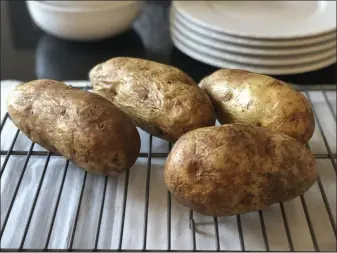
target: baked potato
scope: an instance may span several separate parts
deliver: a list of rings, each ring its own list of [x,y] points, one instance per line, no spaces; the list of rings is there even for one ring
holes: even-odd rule
[[[207,127],[194,130],[182,136],[174,145],[166,161],[164,173],[165,182],[169,190],[176,199],[186,206],[202,214],[213,216],[223,216],[241,214],[262,209],[277,202],[287,201],[302,194],[311,187],[317,177],[314,157],[304,144],[289,136],[269,129],[245,124],[236,123],[219,126]]]
[[[214,105],[217,118],[221,124],[236,123],[252,124],[258,126],[266,127],[293,137],[303,143],[307,143],[312,136],[315,128],[315,124],[313,112],[311,106],[305,96],[295,90],[289,85],[283,82],[268,76],[257,74],[242,70],[237,70],[223,69],[215,72],[202,80],[199,85],[210,97]]]
[[[136,125],[151,134],[169,141],[174,142],[185,133],[197,128],[214,125],[215,123],[215,116],[212,104],[206,93],[205,94],[190,77],[178,69],[170,66],[151,61],[136,58],[118,57],[109,60],[94,67],[89,74],[94,91],[110,101],[133,119]]]
[[[94,172],[106,175],[117,175],[132,166],[137,159],[140,149],[140,138],[135,125],[127,116],[111,103],[102,97],[93,93],[70,87],[60,82],[51,80],[36,80],[17,86],[10,94],[7,99],[8,112],[15,125],[26,135],[33,141],[39,144],[43,147],[53,152],[58,152],[67,158],[72,160],[78,167]]]

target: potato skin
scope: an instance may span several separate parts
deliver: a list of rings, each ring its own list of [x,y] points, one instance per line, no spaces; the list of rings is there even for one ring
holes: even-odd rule
[[[223,69],[215,72],[201,81],[200,86],[210,97],[214,105],[217,117],[221,124],[236,123],[254,124],[255,125],[269,128],[276,131],[286,134],[295,138],[302,143],[307,143],[312,136],[315,128],[315,124],[313,112],[311,106],[305,96],[295,90],[289,85],[283,82],[268,76],[257,74],[242,70],[228,69]]]
[[[96,66],[90,71],[89,76],[95,92],[106,98],[131,117],[137,125],[145,131],[155,136],[174,142],[185,133],[191,130],[202,127],[215,125],[215,116],[213,107],[209,98],[191,78],[177,68],[151,61],[141,59],[124,57],[116,57]]]
[[[58,152],[67,158],[72,160],[78,167],[94,172],[106,175],[117,175],[129,168],[133,165],[137,158],[140,150],[140,138],[137,130],[131,119],[108,101],[97,94],[70,87],[60,82],[51,80],[36,80],[17,86],[7,99],[7,103],[9,115],[16,126],[33,141],[47,149],[54,152]]]
[[[168,189],[181,203],[194,210],[205,215],[216,216],[234,215],[259,210],[274,203],[290,200],[302,194],[311,187],[317,177],[314,158],[310,151],[302,144],[291,137],[265,128],[242,124],[229,124],[227,125],[201,128],[190,132],[181,137],[174,146],[166,161],[164,175]]]

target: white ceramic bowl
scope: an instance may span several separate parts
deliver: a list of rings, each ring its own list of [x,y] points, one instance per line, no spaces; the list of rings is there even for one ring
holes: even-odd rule
[[[127,0],[121,1],[102,1],[93,0],[89,1],[40,1],[45,4],[57,7],[61,7],[66,8],[73,10],[79,10],[86,9],[91,8],[89,9],[111,7],[116,8],[128,5],[129,4],[137,2],[138,1],[131,1]]]
[[[143,3],[142,1],[137,1],[124,5],[112,5],[107,7],[97,8],[86,8],[82,9],[76,8],[68,8],[64,6],[59,6],[37,1],[27,1],[27,6],[30,14],[34,22],[44,31],[50,34],[63,39],[86,41],[98,40],[117,35],[128,29],[141,10]]]

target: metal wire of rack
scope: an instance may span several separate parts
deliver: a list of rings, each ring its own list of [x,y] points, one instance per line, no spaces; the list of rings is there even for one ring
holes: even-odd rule
[[[148,249],[148,242],[149,202],[149,196],[151,187],[150,183],[152,159],[157,158],[166,159],[168,152],[158,153],[153,153],[152,148],[153,137],[149,136],[147,152],[141,152],[139,158],[147,158],[147,162],[145,192],[145,202],[143,222],[143,235],[134,235],[142,238],[142,247],[135,249],[128,249],[123,247],[123,239],[125,235],[125,225],[127,208],[130,172],[126,170],[125,177],[121,210],[120,232],[118,236],[118,243],[116,248],[102,249],[98,247],[99,238],[105,235],[101,234],[102,220],[107,192],[108,177],[105,176],[101,199],[100,211],[97,213],[98,217],[97,227],[94,238],[94,247],[89,249],[84,249],[74,248],[74,240],[88,174],[89,173],[85,172],[82,180],[79,197],[76,203],[76,209],[73,226],[69,235],[68,247],[63,249],[56,249],[58,251],[154,251],[158,252],[163,251],[177,251],[181,252],[186,251],[252,251],[246,248],[242,224],[241,214],[236,216],[237,230],[240,248],[235,250],[231,250],[221,248],[220,241],[219,223],[217,217],[213,217],[214,243],[214,248],[205,250],[197,248],[197,235],[199,232],[194,217],[194,213],[191,209],[189,212],[189,228],[192,245],[190,249],[173,249],[172,246],[172,197],[167,190],[166,249]],[[12,150],[18,138],[20,131],[16,130],[13,140],[7,150],[1,150],[1,156],[4,156],[0,174],[2,176],[6,169],[6,165],[11,157],[16,156],[25,157],[24,163],[11,200],[6,213],[1,221],[1,228],[0,237],[3,237],[12,210],[18,194],[21,183],[29,161],[32,156],[41,157],[46,158],[33,200],[26,223],[21,225],[25,228],[18,248],[2,248],[1,251],[54,251],[54,249],[49,247],[55,221],[68,172],[69,160],[65,162],[61,179],[61,183],[58,191],[55,205],[50,210],[52,218],[49,224],[45,225],[49,227],[45,243],[43,248],[26,248],[24,247],[28,232],[46,173],[50,161],[52,157],[56,157],[61,155],[46,151],[34,151],[34,143],[30,144],[28,151],[20,150]],[[335,174],[337,174],[336,155],[329,146],[327,137],[324,132],[323,127],[317,116],[317,112],[315,111],[317,125],[316,126],[321,136],[327,150],[327,154],[315,154],[315,159],[326,159],[330,161],[333,167]],[[300,200],[315,251],[321,250],[309,211],[305,196],[300,196]],[[326,191],[320,177],[317,181],[319,188],[334,236],[336,239],[336,218],[328,201]],[[315,90],[322,92],[330,113],[336,122],[336,115],[327,97],[326,92],[330,90],[335,91],[335,88],[321,86],[317,87],[304,87],[302,86],[298,88],[306,95],[310,102],[312,102],[311,96],[309,92]],[[279,206],[284,226],[288,246],[290,252],[296,250],[290,229],[289,219],[285,210],[284,203],[279,203]],[[265,221],[265,214],[263,210],[258,212],[265,251],[273,251],[270,247]],[[1,122],[0,131],[10,119],[7,112]],[[171,144],[169,144],[168,150],[171,150]]]

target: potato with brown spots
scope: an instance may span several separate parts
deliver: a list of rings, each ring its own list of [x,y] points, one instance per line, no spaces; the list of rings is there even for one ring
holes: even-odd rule
[[[243,124],[230,124],[226,125],[201,128],[190,132],[181,137],[174,146],[166,161],[164,175],[168,189],[182,204],[202,214],[213,216],[221,216],[241,214],[262,209],[267,206],[292,199],[302,194],[309,189],[317,178],[317,173],[315,167],[315,160],[312,154],[304,145],[287,135],[272,131],[266,128]]]
[[[47,149],[54,152],[58,152],[67,158],[72,160],[77,166],[86,170],[106,175],[118,175],[133,165],[137,158],[140,150],[140,138],[137,130],[131,119],[130,119],[116,107],[104,98],[96,94],[71,87],[59,82],[51,80],[35,80],[18,86],[10,94],[7,101],[9,115],[16,126],[33,141]]]
[[[214,125],[215,123],[215,116],[212,104],[206,93],[187,75],[179,69],[166,65],[151,61],[135,58],[117,57],[98,65],[91,70],[89,76],[95,92],[101,95],[110,101],[133,119],[135,123],[145,131],[155,136],[174,142],[185,133],[197,128]]]
[[[257,74],[242,70],[227,69],[223,69],[215,72],[201,81],[200,86],[209,96],[213,102],[218,120],[221,124],[238,123],[252,124],[258,126],[266,127],[293,137],[303,143],[307,143],[312,136],[315,128],[315,124],[313,112],[311,106],[305,96],[295,90],[289,85],[283,82],[268,76]]]

